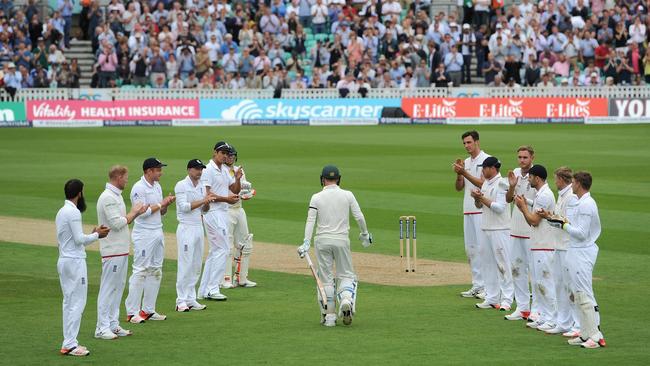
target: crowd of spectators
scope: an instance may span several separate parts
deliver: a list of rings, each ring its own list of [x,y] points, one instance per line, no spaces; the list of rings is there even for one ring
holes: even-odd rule
[[[105,6],[94,0],[82,0],[77,24],[73,24],[73,0],[58,0],[58,7],[49,14],[42,14],[35,0],[20,8],[14,7],[12,0],[0,0],[0,60],[3,64],[2,81],[7,90],[34,87],[79,87],[81,73],[77,60],[65,58],[73,32],[78,30],[77,37],[91,41],[95,63],[92,68],[91,87],[212,88],[240,89],[245,88],[284,89],[337,88],[343,97],[353,91],[363,95],[371,88],[447,87],[468,84],[481,78],[489,86],[550,86],[637,85],[650,82],[650,19],[646,0],[519,0],[507,6],[503,0],[461,0],[446,13],[431,11],[431,0],[262,0],[258,2],[225,0],[112,0]]]

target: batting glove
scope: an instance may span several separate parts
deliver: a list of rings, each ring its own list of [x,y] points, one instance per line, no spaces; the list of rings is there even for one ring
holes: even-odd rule
[[[360,240],[363,247],[366,248],[370,246],[372,244],[373,240],[372,241],[373,238],[371,233],[361,233],[359,236],[359,240]]]
[[[300,257],[300,258],[304,258],[305,254],[309,251],[310,247],[310,241],[309,239],[305,239],[303,243],[297,250]]]
[[[550,226],[563,230],[565,225],[569,223],[568,222],[565,218],[557,216],[555,216],[547,219],[548,222]]]

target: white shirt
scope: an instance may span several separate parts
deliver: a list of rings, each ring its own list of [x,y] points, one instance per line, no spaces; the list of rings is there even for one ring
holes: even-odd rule
[[[484,196],[492,201],[490,207],[483,205],[482,210],[483,214],[481,220],[481,229],[486,231],[499,230],[509,230],[510,212],[507,205],[505,196],[508,189],[508,184],[499,173],[496,176],[489,180],[485,180],[481,189]]]
[[[162,194],[162,189],[159,183],[155,181],[153,185],[148,183],[143,175],[140,180],[133,185],[130,196],[132,206],[139,202],[150,206],[145,213],[137,217],[134,221],[134,230],[138,229],[153,230],[162,228],[161,212],[159,210],[152,214],[151,206],[156,206],[161,203],[163,199]]]
[[[244,190],[244,186],[253,186],[251,182],[247,181],[245,173],[241,167],[239,166],[234,166],[232,167],[228,167],[229,175],[234,179],[235,174],[238,170],[242,169],[242,176],[240,180],[242,190]],[[242,207],[242,201],[241,199],[235,203],[230,205],[230,209],[238,208]],[[230,194],[236,194],[231,191],[229,190]]]
[[[578,197],[573,193],[571,183],[563,189],[558,192],[558,196],[557,201],[555,207],[555,214],[566,217],[567,213],[567,209],[569,205],[577,205]],[[556,246],[556,250],[567,250],[569,245],[570,238],[568,233],[563,230],[557,228],[553,228],[553,233],[555,234]]]
[[[323,4],[319,5],[318,4],[314,4],[311,8],[312,19],[312,23],[318,24],[322,24],[326,22],[326,16],[328,16],[328,12],[327,8],[328,7]]]
[[[130,241],[129,230],[126,217],[126,208],[121,190],[109,183],[106,183],[105,189],[100,196],[97,203],[97,216],[99,225],[105,225],[111,229],[107,236],[99,240],[100,253],[102,257],[128,255],[129,251]]]
[[[546,219],[541,219],[538,226],[531,227],[531,249],[534,250],[550,250],[555,249],[555,236],[551,230],[552,228]],[[548,186],[549,185],[545,183],[537,192],[533,206],[533,212],[536,212],[541,209],[551,212],[555,211],[555,199],[553,193]]]
[[[530,225],[526,221],[521,211],[513,204],[510,229],[511,231],[510,235],[514,237],[530,239],[531,231]],[[517,178],[518,176],[518,181],[514,191],[515,196],[523,195],[528,202],[533,202],[536,195],[535,189],[531,187],[528,178],[528,173],[524,177],[521,172],[521,168],[517,168],[512,171]],[[532,209],[531,204],[528,209]]]
[[[228,166],[224,163],[219,168],[212,158],[207,166],[203,171],[201,181],[205,187],[209,188],[211,192],[219,196],[227,197],[229,193],[229,186],[235,182],[235,178],[230,176]],[[209,211],[220,210],[226,211],[230,205],[227,202],[211,202]]]
[[[575,202],[567,206],[567,218],[571,224],[565,225],[565,230],[569,233],[570,239],[569,247],[573,248],[582,248],[596,245],[595,241],[597,240],[601,232],[601,226],[597,206],[595,201],[591,196],[589,192],[587,192]]]
[[[181,224],[197,226],[202,225],[201,206],[194,209],[191,208],[191,203],[195,201],[204,199],[206,195],[205,187],[202,181],[198,181],[196,187],[189,176],[188,176],[176,184],[174,189],[176,198],[177,215],[177,219]]]
[[[482,176],[482,163],[489,155],[484,152],[485,151],[480,151],[476,158],[472,159],[471,156],[465,159],[464,165],[466,170],[474,177],[479,178]],[[471,191],[474,189],[479,188],[475,186],[464,177],[464,197],[463,206],[464,214],[480,214],[481,210],[477,209],[474,203],[474,200],[471,196]]]
[[[82,226],[81,213],[73,202],[66,200],[63,207],[57,213],[55,222],[57,230],[57,237],[59,252],[59,258],[86,258],[85,247],[98,239],[99,233],[93,233],[89,235],[84,235]]]
[[[319,192],[313,195],[309,204],[308,216],[305,228],[305,239],[311,239],[312,236],[314,223],[317,222],[316,237],[327,237],[339,239],[349,237],[349,213],[351,212],[358,224],[362,233],[368,232],[364,216],[355,197],[352,192],[345,190],[334,184],[326,186]]]

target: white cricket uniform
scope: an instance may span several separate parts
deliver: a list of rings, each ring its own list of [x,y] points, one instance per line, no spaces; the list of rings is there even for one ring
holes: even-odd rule
[[[531,281],[534,294],[536,309],[540,316],[540,320],[551,324],[555,324],[556,316],[556,300],[553,270],[554,266],[555,236],[547,220],[542,219],[537,226],[531,227],[531,258],[532,262],[531,269]],[[537,191],[533,206],[533,213],[541,209],[551,212],[555,211],[555,198],[547,183],[543,183],[545,184]]]
[[[141,310],[147,314],[155,313],[156,302],[162,276],[162,268],[164,256],[164,236],[162,228],[162,220],[161,209],[152,214],[151,207],[163,203],[162,189],[159,183],[150,184],[143,176],[132,188],[130,196],[132,205],[140,203],[150,206],[145,213],[137,217],[134,221],[134,226],[132,232],[132,239],[134,246],[133,270],[129,282],[129,292],[125,302],[127,315],[135,315]]]
[[[81,213],[73,202],[66,200],[63,206],[57,213],[55,222],[56,224],[59,255],[57,266],[63,297],[62,315],[64,340],[61,348],[68,349],[78,346],[77,336],[79,331],[82,315],[85,308],[87,295],[87,272],[85,247],[98,239],[98,232],[87,235],[83,234],[82,226]]]
[[[110,227],[110,231],[106,238],[99,239],[100,252],[102,259],[102,272],[97,304],[97,310],[98,316],[96,328],[96,333],[107,331],[113,331],[119,328],[119,314],[123,291],[125,286],[128,268],[128,259],[130,243],[130,237],[126,214],[126,207],[122,195],[122,190],[106,182],[105,190],[100,196],[97,203],[97,215],[99,225]]]
[[[228,210],[229,204],[225,202],[212,202],[208,211],[204,216],[204,223],[207,234],[209,246],[209,250],[199,288],[199,297],[206,297],[210,294],[220,294],[219,286],[224,277],[226,264],[230,252],[227,239],[228,221]],[[222,164],[220,168],[212,159],[203,171],[201,180],[204,185],[211,192],[219,196],[227,197],[229,193],[229,186],[235,182],[234,178],[230,176],[227,164]]]
[[[570,329],[578,322],[577,309],[574,303],[571,299],[569,287],[570,281],[569,270],[566,260],[566,256],[569,245],[570,238],[568,233],[558,228],[551,228],[555,238],[556,246],[553,271],[556,291],[557,307],[556,325],[560,328],[565,329]],[[567,209],[569,205],[576,206],[578,198],[572,191],[571,183],[558,192],[558,196],[555,208],[555,214],[566,217],[567,213]],[[575,327],[579,329],[579,324]]]
[[[338,279],[338,300],[345,298],[351,301],[354,309],[355,305],[357,284],[357,277],[352,264],[349,235],[349,217],[350,211],[357,222],[362,233],[368,232],[364,216],[355,197],[352,192],[341,189],[336,183],[324,187],[321,192],[316,193],[311,197],[305,229],[305,239],[311,239],[314,226],[316,222],[316,233],[314,237],[314,246],[318,263],[318,275],[323,284],[327,298],[327,311],[331,313],[335,310],[335,279]],[[334,265],[336,269],[335,275],[333,271]]]
[[[240,262],[245,259],[240,257],[235,263],[236,269],[235,274],[235,278],[232,278],[232,267],[233,253],[237,252],[236,247],[242,247],[242,251],[247,253],[242,255],[250,256],[253,248],[253,241],[248,239],[250,234],[247,222],[247,216],[242,205],[242,199],[234,204],[229,205],[228,216],[229,216],[228,225],[228,241],[231,253],[227,263],[225,277],[226,281],[232,280],[237,283],[247,282],[248,268],[247,263],[245,266]],[[242,168],[238,166],[228,168],[230,176],[234,178],[235,172]],[[242,186],[252,184],[246,180],[246,176],[244,171],[242,171],[242,176],[240,181]]]
[[[484,196],[492,201],[490,208],[484,205],[481,209],[483,213],[481,227],[484,238],[481,243],[481,261],[482,267],[481,272],[484,281],[486,294],[485,300],[491,304],[511,305],[514,294],[514,288],[510,264],[506,256],[506,247],[509,241],[510,213],[505,197],[508,189],[508,183],[498,174],[490,180],[485,180],[481,189]]]
[[[480,253],[481,247],[480,238],[482,237],[481,232],[481,217],[482,211],[474,206],[474,200],[471,196],[471,191],[478,188],[464,177],[464,192],[463,207],[464,219],[463,223],[464,233],[464,241],[466,253],[471,270],[472,278],[472,287],[476,288],[480,288],[484,287],[484,280],[481,271],[481,258]],[[490,156],[483,151],[480,151],[476,158],[467,157],[464,162],[465,169],[473,176],[479,178],[482,176],[482,164],[485,159]]]
[[[529,275],[530,241],[531,229],[520,210],[513,204],[510,231],[510,242],[507,248],[508,256],[510,260],[514,286],[514,294],[517,305],[517,310],[522,311],[531,311],[530,302]],[[528,178],[528,174],[522,175],[521,168],[517,168],[512,171],[518,179],[514,192],[515,196],[523,195],[530,203],[534,200],[536,193],[535,189],[531,187]],[[532,209],[531,205],[528,209]]]
[[[206,192],[204,184],[200,181],[195,185],[192,179],[188,176],[176,184],[175,189],[178,225],[176,233],[178,250],[178,263],[176,289],[177,293],[176,306],[196,306],[196,286],[201,273],[202,257],[204,249],[204,235],[201,212],[203,205],[191,210],[191,203],[205,198]]]
[[[592,276],[598,253],[599,248],[596,242],[601,232],[601,227],[597,204],[588,191],[574,203],[567,206],[567,218],[570,224],[565,225],[565,229],[568,233],[570,237],[566,258],[566,262],[570,279],[570,291],[574,298],[578,298],[578,292],[582,292],[595,308],[595,318],[596,326],[600,325],[600,316],[592,285]],[[592,336],[592,334],[582,334],[583,338]],[[581,324],[584,320],[585,319],[581,319]]]

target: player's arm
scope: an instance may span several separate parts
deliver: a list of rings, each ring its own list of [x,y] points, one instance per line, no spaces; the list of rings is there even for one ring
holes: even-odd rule
[[[583,241],[587,239],[589,232],[590,227],[593,214],[590,212],[581,212],[579,211],[575,222],[570,223],[568,222],[562,225],[562,229],[568,232],[571,237],[579,241]]]
[[[229,186],[230,191],[236,194],[238,194],[241,190],[241,179],[243,174],[243,170],[241,166],[240,169],[236,170],[235,173],[234,179]]]
[[[73,239],[76,244],[80,246],[85,246],[89,245],[99,238],[107,237],[106,236],[110,230],[110,229],[102,225],[98,228],[94,228],[92,233],[88,235],[84,234],[82,226],[81,215],[80,213],[76,213],[69,221],[70,229],[72,233]]]
[[[308,252],[311,244],[311,239],[313,235],[313,231],[315,223],[317,218],[318,212],[317,204],[315,199],[313,196],[309,205],[307,218],[305,226],[303,243],[298,247],[298,253],[301,258]]]
[[[543,218],[540,214],[536,212],[529,209],[528,203],[526,199],[523,195],[515,196],[515,203],[518,208],[522,213],[527,223],[532,226],[538,226]]]
[[[508,184],[509,182],[508,190],[506,193],[506,202],[508,203],[512,203],[514,199],[516,185],[518,181],[519,178],[515,176],[514,172],[512,170],[508,172]]]
[[[350,209],[354,218],[357,222],[359,226],[361,233],[364,234],[368,233],[368,230],[365,218],[355,197],[351,192],[350,194]]]
[[[182,188],[177,185],[175,189],[176,203],[178,212],[184,213],[188,213],[197,208],[205,205],[209,203],[211,196],[207,195],[202,199],[193,201],[189,201],[187,196],[187,192]]]
[[[130,197],[132,206],[139,204],[146,205],[146,201],[145,200],[146,194],[142,188],[137,185],[135,185],[132,189]],[[159,204],[154,204],[152,205],[148,205],[147,209],[140,216],[147,217],[159,211],[163,207]]]
[[[167,197],[166,196],[160,204],[159,203],[160,209],[160,211],[161,215],[165,215],[167,212],[169,205],[176,201],[176,197],[170,193]]]
[[[465,183],[463,175],[462,176],[461,171],[464,171],[464,164],[463,160],[459,159],[457,159],[455,163],[452,166],[457,175],[456,177],[455,184],[455,188],[458,192],[464,189]]]

